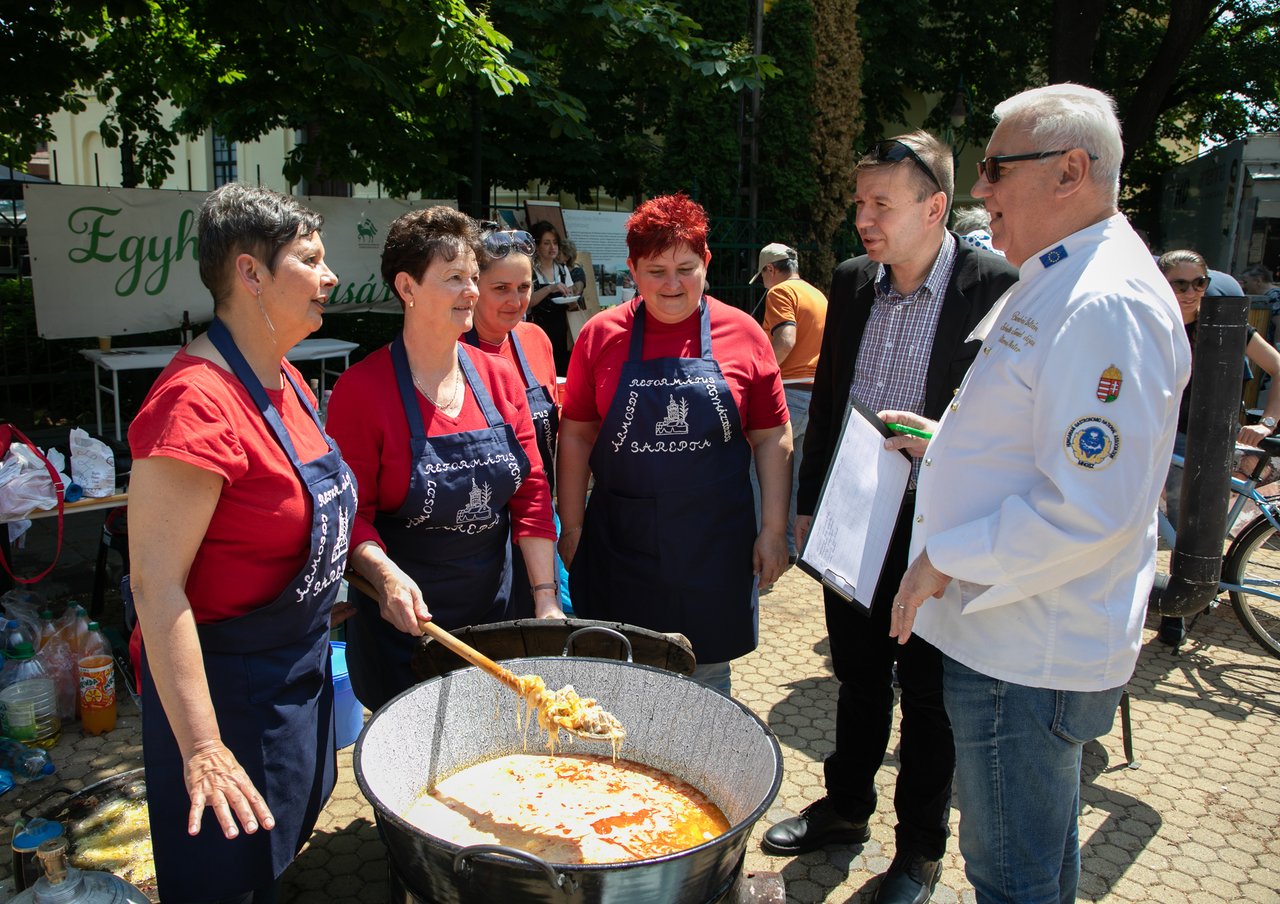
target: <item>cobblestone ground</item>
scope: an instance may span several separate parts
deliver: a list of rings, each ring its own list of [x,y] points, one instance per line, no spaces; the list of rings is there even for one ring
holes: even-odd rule
[[[1261,655],[1225,605],[1201,617],[1177,656],[1153,640],[1153,619],[1131,690],[1136,770],[1125,766],[1119,722],[1108,736],[1086,747],[1081,822],[1083,872],[1081,901],[1207,904],[1211,902],[1280,903],[1280,661]],[[734,666],[735,693],[776,732],[785,756],[785,777],[772,809],[754,829],[746,867],[783,873],[789,902],[868,902],[892,854],[892,811],[885,811],[896,775],[896,734],[879,777],[883,809],[872,819],[873,839],[861,848],[833,847],[792,859],[766,856],[757,843],[766,826],[795,812],[822,793],[822,761],[832,745],[834,693],[817,585],[793,569],[761,601],[761,648]],[[285,901],[332,904],[387,901],[386,862],[369,807],[358,790],[349,748],[339,754],[340,783],[312,839],[285,877]],[[116,731],[103,738],[83,738],[73,724],[54,750],[58,786],[72,791],[100,778],[141,764],[139,715],[127,702]],[[934,902],[974,901],[953,841]],[[24,807],[54,787],[48,780],[23,787],[0,798],[0,812],[11,825]],[[7,862],[0,864],[0,878],[7,879]]]

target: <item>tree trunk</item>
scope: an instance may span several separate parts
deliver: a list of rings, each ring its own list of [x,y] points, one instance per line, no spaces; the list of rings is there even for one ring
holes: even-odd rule
[[[1107,0],[1054,0],[1052,16],[1052,28],[1048,51],[1048,80],[1050,84],[1069,82],[1094,86],[1093,69],[1093,58],[1101,24],[1110,4]]]
[[[1172,0],[1167,30],[1154,58],[1144,74],[1128,104],[1119,111],[1124,128],[1124,151],[1126,160],[1131,158],[1135,150],[1147,143],[1153,135],[1158,119],[1170,106],[1176,82],[1188,53],[1206,33],[1217,0]]]

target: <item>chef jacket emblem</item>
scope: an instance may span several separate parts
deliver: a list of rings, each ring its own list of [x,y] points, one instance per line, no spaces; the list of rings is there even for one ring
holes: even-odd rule
[[[1038,258],[1044,268],[1048,268],[1068,257],[1068,253],[1063,245],[1059,245],[1043,254]]]
[[[1079,419],[1072,423],[1065,434],[1065,445],[1067,453],[1078,466],[1093,470],[1101,470],[1111,463],[1117,455],[1120,444],[1119,434],[1114,424],[1103,418],[1095,416],[1087,416]]]
[[[1114,402],[1118,398],[1123,380],[1121,372],[1114,364],[1103,371],[1099,379],[1096,394],[1097,399],[1104,403]]]

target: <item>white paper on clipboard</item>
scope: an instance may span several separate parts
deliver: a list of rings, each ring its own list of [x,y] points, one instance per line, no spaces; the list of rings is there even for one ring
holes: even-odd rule
[[[884,449],[884,439],[892,434],[875,415],[855,400],[849,409],[816,507],[812,527],[799,558],[800,568],[864,611],[869,612],[892,535],[898,521],[912,469],[911,458],[901,451]]]

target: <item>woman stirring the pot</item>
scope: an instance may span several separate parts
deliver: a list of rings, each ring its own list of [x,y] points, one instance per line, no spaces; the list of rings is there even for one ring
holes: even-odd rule
[[[521,376],[534,428],[541,461],[554,497],[555,444],[559,423],[556,374],[551,344],[542,330],[523,319],[528,307],[532,285],[531,256],[535,247],[529,233],[522,231],[503,231],[493,228],[483,231],[483,251],[478,260],[480,272],[472,329],[463,336],[465,343],[509,361]],[[515,617],[531,617],[535,611],[527,582],[513,579],[512,595]],[[525,574],[524,562],[517,543],[512,539],[513,573],[518,577]]]
[[[627,222],[628,265],[641,296],[596,315],[582,328],[569,369],[558,453],[561,553],[570,569],[570,589],[576,612],[586,617],[620,621],[687,636],[699,663],[693,677],[727,695],[731,686],[730,661],[753,650],[758,641],[757,583],[773,583],[787,567],[785,532],[790,490],[791,431],[778,367],[766,334],[750,316],[704,295],[708,252],[706,211],[684,195],[655,198],[638,207]],[[757,530],[748,466],[754,454],[762,493],[762,526]],[[589,505],[586,498],[589,475],[596,479]]]
[[[130,490],[130,583],[142,638],[143,750],[158,891],[165,902],[275,902],[279,878],[309,836],[335,781],[335,752],[328,638],[330,611],[340,583],[356,500],[351,473],[320,427],[313,398],[284,353],[321,325],[324,303],[337,278],[324,262],[320,216],[275,192],[231,183],[210,194],[199,214],[200,277],[214,297],[215,318],[208,331],[180,351],[156,381],[128,432],[134,461]]]
[[[349,368],[338,381],[330,400],[327,426],[358,478],[359,506],[352,538],[351,566],[379,592],[377,601],[353,591],[357,612],[348,622],[347,660],[354,692],[373,711],[416,682],[409,663],[425,619],[447,630],[513,618],[512,581],[528,581],[538,617],[562,617],[554,575],[554,539],[550,495],[521,376],[506,361],[460,344],[457,339],[472,328],[481,244],[476,222],[455,210],[436,207],[404,214],[390,226],[382,256],[382,274],[404,306],[403,332],[390,344]],[[508,544],[513,535],[523,554],[528,574],[513,575]]]

